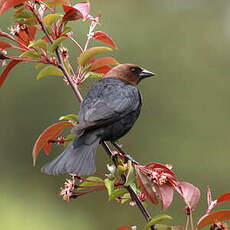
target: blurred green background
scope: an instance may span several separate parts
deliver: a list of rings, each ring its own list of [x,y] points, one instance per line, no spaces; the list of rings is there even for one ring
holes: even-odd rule
[[[230,4],[229,0],[144,0],[108,1],[98,0],[91,2],[93,14],[99,13],[103,14],[102,26],[98,29],[109,33],[117,43],[120,48],[112,54],[121,62],[137,63],[156,73],[156,77],[142,82],[140,86],[144,100],[144,104],[141,116],[133,129],[121,142],[125,145],[125,149],[132,154],[134,158],[143,163],[154,161],[172,164],[180,180],[188,181],[199,187],[202,193],[202,199],[196,209],[195,218],[202,214],[206,207],[206,186],[210,184],[215,197],[219,194],[229,191],[230,111]],[[64,202],[57,194],[65,179],[65,176],[54,177],[40,174],[40,167],[52,157],[46,158],[43,154],[39,157],[36,168],[32,167],[31,151],[33,144],[41,131],[51,124],[56,122],[61,115],[78,112],[78,105],[71,91],[64,85],[62,80],[55,77],[46,78],[39,81],[35,80],[36,72],[33,64],[26,63],[18,66],[12,71],[6,83],[0,91],[0,106],[1,116],[0,141],[1,145],[0,152],[0,228],[10,230],[61,230],[68,229],[97,230],[105,229],[109,230],[124,224],[143,226],[144,221],[138,210],[127,205],[120,205],[114,202],[107,202],[107,195],[103,192],[83,197],[69,203]],[[177,196],[172,207],[165,212],[174,217],[173,224],[185,224],[182,201]],[[105,171],[105,165],[110,161],[100,149],[97,155],[98,174]],[[86,37],[81,34],[86,31],[87,23],[72,23],[77,37]],[[9,25],[12,10],[0,17],[1,28],[6,29]],[[149,206],[153,215],[159,213],[159,208]],[[62,149],[55,148],[56,155]],[[77,51],[71,54],[76,55]]]

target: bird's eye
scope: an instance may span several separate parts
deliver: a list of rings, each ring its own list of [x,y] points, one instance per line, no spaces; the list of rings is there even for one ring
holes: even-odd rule
[[[136,74],[137,75],[139,75],[142,71],[142,69],[138,67],[132,67],[131,66],[130,71]]]

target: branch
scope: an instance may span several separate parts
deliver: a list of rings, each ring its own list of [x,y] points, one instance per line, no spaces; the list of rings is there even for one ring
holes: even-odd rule
[[[148,211],[145,209],[142,203],[134,191],[131,187],[132,186],[124,186],[130,194],[132,199],[133,200],[135,201],[142,214],[147,222],[149,222],[152,218]],[[117,167],[117,163],[115,158],[113,158],[113,155],[111,151],[105,141],[104,140],[101,144],[104,149],[109,157],[113,160],[114,163]],[[121,174],[121,177],[124,183],[126,182],[126,176],[123,174]],[[152,230],[155,229],[153,225],[153,228],[151,227]]]
[[[25,51],[29,50],[29,48],[25,45],[19,41],[14,38],[14,37],[9,34],[5,32],[3,32],[0,28],[0,36],[4,37],[13,41],[17,43],[22,47],[24,48],[18,48]]]
[[[68,81],[77,99],[81,104],[83,100],[83,99],[79,90],[75,85],[70,75],[66,69],[65,65],[60,52],[60,48],[58,46],[56,49],[56,54],[58,61],[58,66],[62,71],[64,75]],[[132,186],[124,186],[130,194],[131,198],[135,201],[142,214],[147,222],[149,222],[152,218],[151,216],[145,208],[135,192],[131,187]],[[43,32],[44,32],[51,44],[53,43],[53,40],[46,29],[45,26],[42,21],[38,15],[35,11],[35,9],[31,9],[40,25]],[[101,144],[107,154],[113,161],[117,167],[117,163],[115,158],[114,158],[112,153],[105,141],[101,141],[103,142]],[[93,26],[91,25],[90,29],[90,33],[88,34],[88,38],[85,45],[84,50],[86,50],[88,46],[90,40],[90,36],[95,27],[93,24]],[[121,177],[124,182],[126,181],[126,176],[123,174],[121,174]],[[117,148],[119,148],[123,153],[123,150],[117,145],[113,142],[112,144]],[[155,225],[151,226],[151,230],[155,230]]]
[[[77,88],[72,80],[72,79],[65,67],[63,59],[61,57],[60,50],[58,46],[55,51],[58,61],[58,66],[62,71],[67,80],[75,95],[79,101],[80,103],[84,100],[83,99],[78,88]],[[31,7],[31,10],[35,16],[38,22],[41,27],[42,30],[45,34],[51,44],[54,42],[52,38],[47,31],[45,26],[37,13],[34,8]]]

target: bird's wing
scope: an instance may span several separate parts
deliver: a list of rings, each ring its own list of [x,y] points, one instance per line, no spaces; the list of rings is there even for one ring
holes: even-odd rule
[[[89,92],[82,104],[79,116],[80,120],[79,128],[81,129],[89,127],[96,126],[103,124],[112,122],[133,111],[137,109],[140,104],[140,95],[138,90],[136,87],[127,85],[121,82],[120,84],[117,79],[114,83],[112,82],[107,82],[106,79],[104,81],[102,80],[95,84]]]

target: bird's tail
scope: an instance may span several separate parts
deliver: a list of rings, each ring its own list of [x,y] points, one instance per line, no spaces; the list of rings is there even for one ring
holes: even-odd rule
[[[99,137],[93,133],[88,133],[90,134],[79,136],[81,137],[76,137],[73,142],[68,145],[67,147],[59,156],[49,163],[43,166],[41,170],[44,173],[50,175],[55,175],[67,173],[71,173],[81,175],[89,175],[95,173],[96,169],[95,164],[95,152],[96,154],[97,147],[100,142],[100,137]]]

